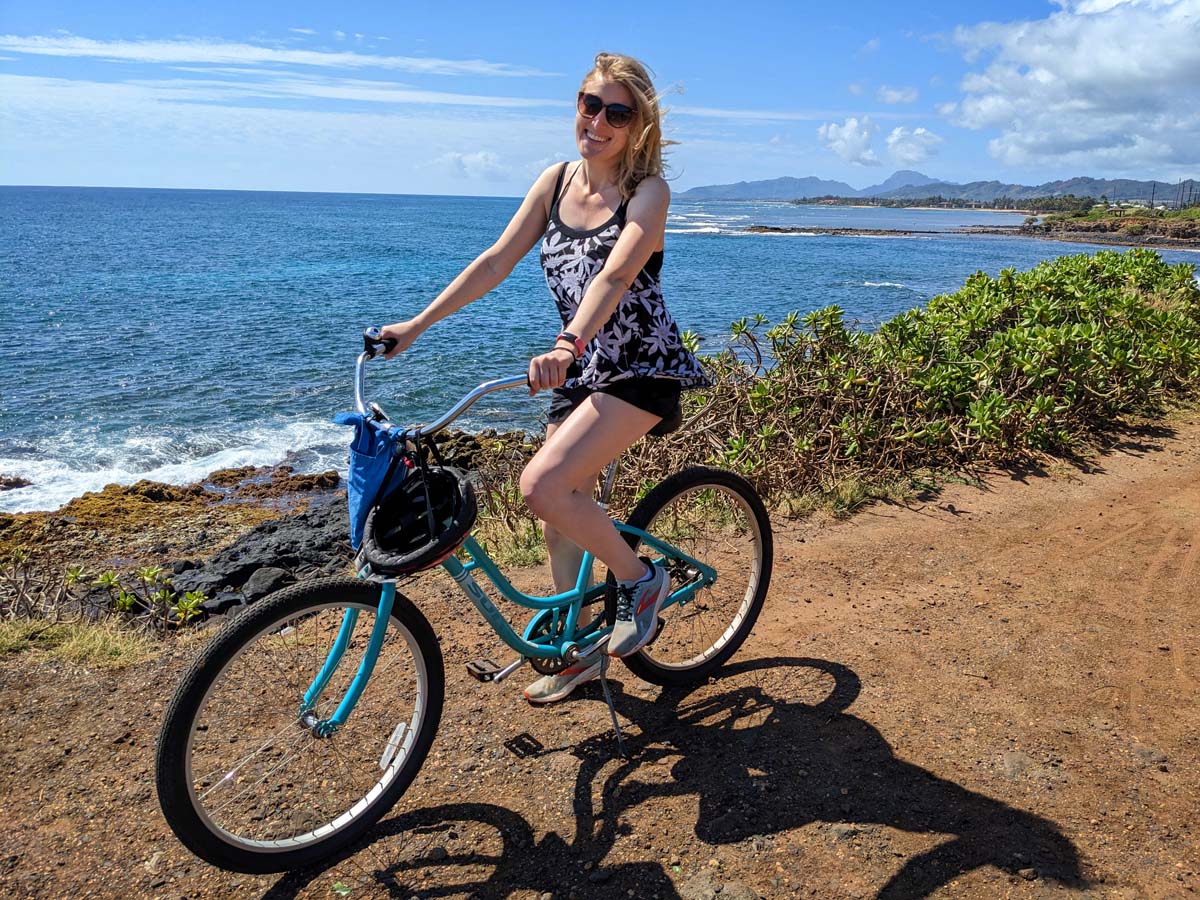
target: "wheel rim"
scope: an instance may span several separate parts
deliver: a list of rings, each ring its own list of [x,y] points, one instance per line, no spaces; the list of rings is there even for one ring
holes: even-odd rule
[[[763,535],[752,507],[740,493],[721,483],[698,484],[676,495],[657,511],[645,530],[718,571],[715,584],[697,589],[688,603],[666,606],[660,615],[665,624],[657,638],[640,652],[643,657],[659,667],[684,671],[699,666],[719,654],[735,636],[752,607],[763,572]],[[678,590],[687,577],[675,566],[672,571],[672,590]],[[654,551],[642,544],[636,552],[657,559]]]
[[[377,613],[374,605],[331,601],[266,625],[236,653],[205,693],[188,736],[186,779],[191,803],[209,830],[229,843],[260,852],[285,852],[325,840],[354,822],[379,799],[400,774],[411,754],[428,713],[429,675],[415,636],[392,617],[370,681],[344,726],[330,737],[317,737],[300,721],[301,701],[324,661],[347,609],[358,609],[358,620],[345,655],[313,710],[318,720],[329,719],[357,670]]]

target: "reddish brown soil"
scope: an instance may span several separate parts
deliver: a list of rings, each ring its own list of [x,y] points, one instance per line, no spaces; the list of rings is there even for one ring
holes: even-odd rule
[[[844,523],[778,523],[775,578],[766,610],[750,640],[721,677],[690,692],[662,692],[614,668],[616,702],[634,758],[619,759],[598,684],[557,706],[533,710],[518,699],[525,672],[500,687],[475,684],[462,670],[470,655],[497,654],[493,641],[443,575],[423,579],[412,590],[443,638],[449,682],[443,726],[425,769],[398,807],[354,854],[317,871],[264,877],[225,874],[193,859],[168,833],[153,796],[153,744],[164,704],[196,644],[176,646],[137,670],[116,675],[35,664],[23,656],[0,661],[0,783],[6,816],[0,864],[0,895],[23,898],[331,898],[339,885],[354,897],[747,897],[1178,898],[1200,892],[1200,416],[1192,412],[1153,432],[1131,436],[1087,467],[992,475],[983,487],[951,485],[935,498],[905,506],[879,505]],[[529,569],[530,587],[546,575]]]

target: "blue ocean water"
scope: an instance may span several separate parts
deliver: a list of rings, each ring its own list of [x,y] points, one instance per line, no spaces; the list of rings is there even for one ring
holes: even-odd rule
[[[518,204],[516,199],[80,188],[0,188],[0,473],[30,479],[32,486],[0,493],[0,510],[53,509],[85,491],[146,478],[184,484],[224,466],[289,462],[302,471],[343,467],[348,432],[328,422],[333,413],[352,406],[352,374],[361,328],[413,316],[498,235]],[[731,320],[758,311],[774,319],[838,302],[852,318],[870,325],[960,286],[966,276],[1097,248],[1005,237],[946,235],[863,237],[746,234],[748,224],[947,230],[966,224],[1018,224],[1022,216],[981,212],[798,207],[780,203],[676,202],[669,218],[663,281],[668,304],[681,325],[702,334],[708,347],[721,347]],[[369,366],[368,393],[400,422],[427,421],[480,381],[524,372],[528,356],[545,348],[559,326],[534,250],[495,292],[429,331],[402,359]],[[536,429],[548,399],[510,391],[489,396],[459,422],[466,428]],[[1195,253],[1169,252],[1171,261],[1200,262]]]

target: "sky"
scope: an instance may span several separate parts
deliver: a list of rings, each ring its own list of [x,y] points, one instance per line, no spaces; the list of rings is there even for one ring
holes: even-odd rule
[[[587,4],[453,0],[445,3],[188,0],[77,2],[0,0],[0,183],[519,196],[546,165],[573,157],[574,94],[597,51],[627,52],[648,62],[664,100],[672,189],[788,176],[834,178],[861,189],[905,168],[952,181],[991,180],[1029,184],[1076,176],[1176,179],[1200,176],[1200,0],[1019,0],[852,2],[610,2]]]

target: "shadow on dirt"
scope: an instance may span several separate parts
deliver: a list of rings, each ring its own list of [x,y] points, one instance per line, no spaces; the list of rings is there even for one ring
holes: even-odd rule
[[[966,789],[897,758],[883,736],[866,722],[845,712],[861,691],[858,675],[839,663],[800,657],[759,659],[727,666],[714,682],[689,689],[666,689],[652,702],[614,691],[615,706],[625,721],[630,759],[620,759],[612,731],[597,734],[570,748],[544,749],[533,735],[523,734],[509,742],[523,755],[570,754],[580,759],[574,793],[575,836],[571,844],[552,831],[536,843],[529,823],[519,814],[493,804],[448,804],[409,812],[381,823],[364,843],[318,871],[288,874],[265,895],[264,900],[290,899],[339,862],[353,858],[371,870],[372,887],[395,896],[505,898],[519,891],[551,892],[555,896],[623,896],[632,888],[639,897],[679,898],[676,887],[662,863],[646,860],[593,869],[584,862],[602,860],[628,828],[623,823],[633,808],[661,797],[692,795],[700,799],[695,835],[708,845],[727,845],[774,835],[816,823],[828,823],[842,838],[879,825],[910,832],[949,834],[948,840],[907,860],[875,894],[879,900],[926,897],[959,876],[986,865],[1014,874],[1027,869],[1071,887],[1085,886],[1077,850],[1054,823]],[[370,866],[371,848],[391,836],[417,833],[458,835],[468,825],[482,823],[493,836],[494,853],[472,848],[451,852],[441,845],[405,852],[406,859]],[[791,884],[779,884],[780,894],[793,892]]]

